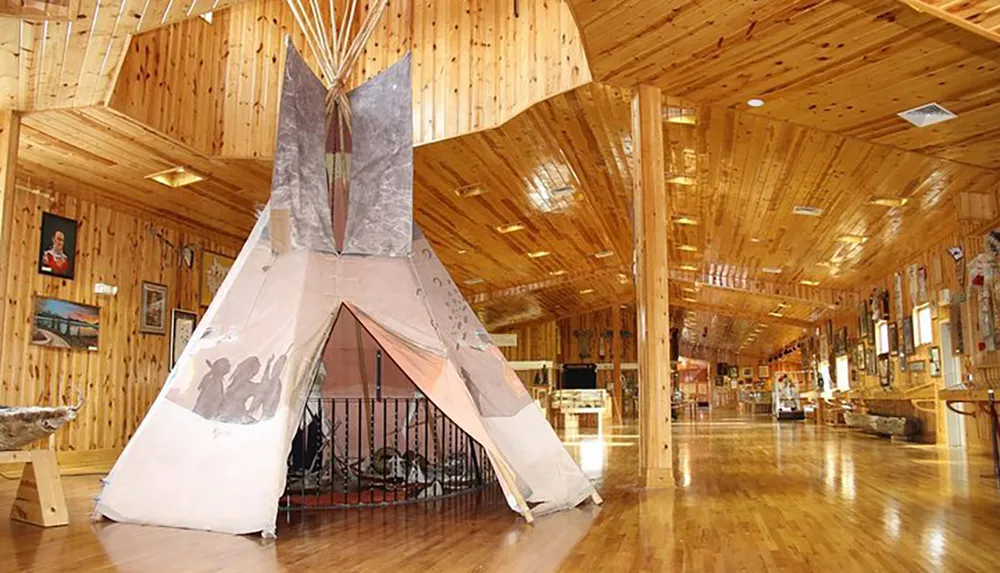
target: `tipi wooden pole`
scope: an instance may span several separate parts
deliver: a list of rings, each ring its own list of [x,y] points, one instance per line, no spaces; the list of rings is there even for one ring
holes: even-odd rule
[[[355,322],[356,340],[359,364],[361,374],[363,395],[363,400],[365,415],[365,420],[362,421],[364,425],[364,431],[367,436],[367,442],[369,446],[369,455],[374,457],[374,438],[370,424],[372,417],[372,406],[370,402],[370,392],[368,386],[367,369],[366,358],[364,350],[363,328],[359,320],[353,316]],[[361,459],[361,452],[359,452],[359,459]]]
[[[636,88],[632,102],[632,128],[634,167],[635,246],[639,288],[637,305],[640,340],[640,462],[641,477],[646,488],[670,488],[674,486],[672,467],[670,337],[668,288],[668,252],[669,208],[665,182],[662,94],[658,87],[641,85]]]
[[[526,501],[517,487],[516,481],[511,472],[504,461],[498,458],[492,458],[501,477],[507,484],[510,491],[519,507],[523,508],[521,514],[529,524],[534,523],[534,518]]]
[[[9,257],[11,245],[11,233],[14,217],[14,200],[16,181],[15,171],[19,138],[20,116],[11,110],[1,110],[0,115],[0,364],[4,364],[6,360],[4,344],[7,339],[4,327],[7,321],[6,312],[7,301],[6,290],[9,273]]]

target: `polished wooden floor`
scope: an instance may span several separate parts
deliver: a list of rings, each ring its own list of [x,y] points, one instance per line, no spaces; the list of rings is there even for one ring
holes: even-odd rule
[[[675,424],[676,490],[646,493],[636,486],[636,433],[633,427],[613,428],[600,438],[590,435],[567,436],[566,442],[587,473],[597,480],[606,504],[542,517],[531,527],[505,508],[498,495],[376,510],[331,512],[280,525],[278,541],[88,521],[92,497],[98,491],[99,476],[66,477],[72,524],[49,531],[15,523],[0,525],[0,571],[64,572],[204,572],[417,571],[421,572],[674,571],[904,572],[923,571],[1000,571],[1000,495],[986,459],[968,459],[931,446],[904,445],[831,428],[718,412]],[[11,500],[13,481],[0,483],[0,500]]]

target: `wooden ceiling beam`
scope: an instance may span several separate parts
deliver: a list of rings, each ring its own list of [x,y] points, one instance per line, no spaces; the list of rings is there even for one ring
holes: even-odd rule
[[[615,306],[635,304],[635,296],[632,294],[609,301],[605,300],[588,306],[575,308],[573,311],[565,314],[557,314],[553,313],[545,316],[523,321],[517,321],[506,323],[498,323],[486,325],[488,330],[503,332],[517,328],[523,328],[566,319],[611,308]]]
[[[672,268],[670,272],[670,281],[692,284],[697,286],[729,290],[786,301],[795,301],[829,309],[837,309],[857,302],[858,294],[852,291],[774,282],[757,279],[745,278]]]
[[[597,281],[606,277],[611,274],[624,273],[622,269],[613,267],[578,273],[571,273],[534,282],[507,288],[467,295],[466,298],[471,305],[478,305],[496,301],[502,299],[517,297],[543,290],[563,287],[586,281]]]
[[[745,311],[737,309],[695,302],[685,301],[670,305],[687,310],[708,312],[729,317],[746,319],[764,324],[773,324],[784,325],[801,328],[810,328],[816,325],[812,322],[786,317],[777,317],[769,315]]]
[[[1000,0],[898,0],[919,12],[927,14],[996,42],[1000,42]]]

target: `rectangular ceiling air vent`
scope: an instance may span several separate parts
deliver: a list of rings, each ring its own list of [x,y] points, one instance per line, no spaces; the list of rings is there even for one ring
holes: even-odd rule
[[[931,103],[897,114],[901,117],[917,127],[925,127],[956,118],[958,116],[936,103]]]
[[[809,206],[794,206],[793,210],[793,214],[798,215],[818,217],[822,215],[823,209],[815,207]]]

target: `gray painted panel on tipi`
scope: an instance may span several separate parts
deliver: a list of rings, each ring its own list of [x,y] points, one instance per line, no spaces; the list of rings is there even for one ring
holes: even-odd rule
[[[278,129],[275,153],[270,207],[272,214],[272,223],[278,219],[278,212],[287,211],[290,245],[293,250],[309,250],[335,253],[326,171],[324,163],[325,143],[325,107],[326,89],[304,61],[290,41],[286,40],[286,59],[279,111]],[[270,232],[278,231],[273,224]]]
[[[410,54],[350,93],[352,138],[352,150],[348,215],[344,247],[344,254],[402,257],[410,254],[413,222],[413,144]]]

